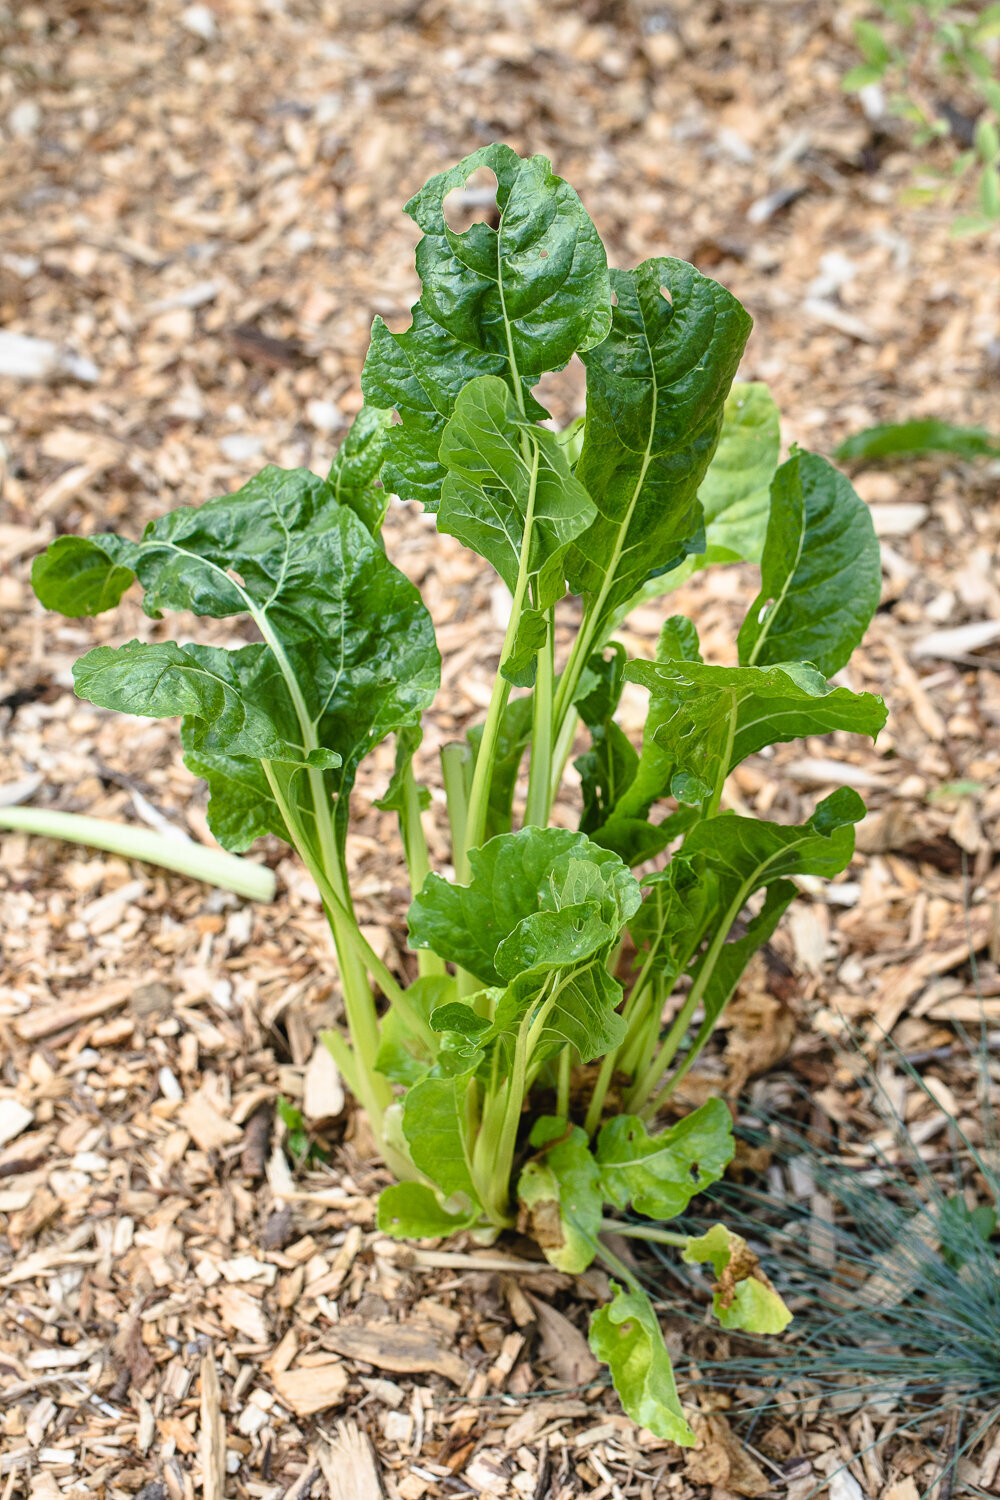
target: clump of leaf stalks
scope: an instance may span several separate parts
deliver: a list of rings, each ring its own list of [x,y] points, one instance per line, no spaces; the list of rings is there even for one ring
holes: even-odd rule
[[[795,449],[780,467],[777,413],[765,387],[734,382],[752,321],[733,295],[683,261],[658,256],[631,270],[609,270],[601,238],[576,193],[543,159],[493,144],[430,180],[406,207],[423,233],[415,254],[422,290],[410,328],[396,334],[376,318],[361,383],[366,402],[326,477],[269,467],[236,493],[161,517],[140,538],[60,536],[36,562],[32,581],[44,605],[78,617],[111,608],[138,579],[147,611],[244,618],[259,638],[237,650],[159,640],[92,649],[74,667],[77,693],[101,706],[153,717],[179,716],[187,766],[209,784],[209,825],[231,852],[269,833],[294,845],[321,891],[339,962],[346,1028],[326,1038],[398,1181],[380,1197],[379,1226],[391,1235],[434,1238],[463,1230],[488,1237],[521,1223],[556,1267],[578,1273],[598,1255],[619,1279],[590,1332],[631,1416],[665,1437],[692,1443],[654,1311],[637,1279],[601,1238],[607,1206],[669,1221],[724,1171],[733,1151],[729,1110],[715,1099],[661,1132],[650,1127],[702,1051],[746,964],[796,895],[795,876],[836,876],[850,861],[863,804],[850,788],[833,792],[801,827],[738,816],[722,807],[726,777],[744,758],[780,741],[843,729],[875,736],[886,718],[880,699],[831,684],[861,639],[880,598],[880,558],[870,516],[851,486],[824,458]],[[380,530],[391,495],[419,504],[495,569],[511,591],[509,620],[485,722],[441,755],[453,845],[451,868],[431,872],[413,758],[441,674],[432,621],[416,589],[387,557]],[[389,733],[396,737],[396,771],[380,806],[397,812],[413,893],[408,927],[420,974],[405,988],[373,951],[355,920],[345,858],[351,791],[361,759]],[[759,565],[761,584],[725,666],[703,662],[693,621],[668,617],[653,660],[631,660],[613,634],[635,603],[665,594],[700,568],[746,561]],[[780,1331],[790,1316],[741,1238],[722,1226],[672,1239],[683,1257],[713,1266],[722,1326]],[[587,369],[586,415],[559,434],[534,393],[541,377],[577,355]],[[451,229],[444,200],[481,167],[496,175],[496,223]],[[578,831],[549,825],[577,737],[582,798]],[[626,681],[646,689],[650,708],[640,748],[631,744],[614,717]],[[527,801],[515,830],[515,790],[526,759]],[[632,973],[618,973],[627,935],[638,953]],[[557,621],[573,629],[569,652],[556,654]]]
[[[812,1101],[803,1097],[785,1114],[749,1114],[737,1131],[751,1152],[762,1149],[771,1160],[765,1179],[751,1175],[710,1188],[708,1204],[757,1247],[766,1244],[775,1285],[796,1316],[790,1334],[782,1343],[740,1337],[728,1351],[697,1357],[692,1374],[695,1384],[738,1392],[744,1418],[789,1417],[816,1407],[846,1415],[867,1409],[886,1418],[878,1444],[910,1436],[938,1444],[942,1462],[934,1483],[951,1475],[962,1458],[994,1440],[1000,1416],[1000,1140],[991,1097],[1000,1076],[995,1058],[999,1038],[984,1035],[978,1044],[967,1044],[977,1080],[976,1121],[983,1138],[977,1145],[912,1064],[887,1042],[877,1065],[869,1064],[860,1048],[844,1057],[884,1126],[872,1140],[818,1116]],[[651,1246],[670,1271],[643,1275],[645,1283],[681,1310],[689,1305],[691,1285],[677,1296],[678,1268],[657,1245]],[[931,1112],[921,1111],[919,1138],[904,1116],[903,1094],[922,1091]],[[930,1118],[941,1126],[933,1135],[925,1129]]]

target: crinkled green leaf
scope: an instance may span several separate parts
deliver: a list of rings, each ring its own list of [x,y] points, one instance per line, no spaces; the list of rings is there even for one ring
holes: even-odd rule
[[[615,1388],[626,1412],[640,1427],[646,1428],[662,1439],[688,1447],[693,1446],[695,1438],[681,1408],[671,1361],[653,1307],[644,1293],[639,1290],[626,1291],[612,1283],[613,1300],[593,1315],[589,1342],[594,1355],[609,1366]]]
[[[684,1211],[693,1196],[721,1178],[733,1155],[732,1120],[728,1109],[721,1099],[712,1099],[654,1137],[639,1116],[621,1115],[604,1123],[597,1142],[596,1155],[604,1196],[622,1211],[631,1203],[635,1211],[652,1218],[671,1219]]]
[[[491,563],[513,594],[527,539],[527,568],[531,602],[536,609],[546,609],[565,595],[565,557],[570,543],[592,523],[597,511],[585,488],[572,474],[567,458],[555,435],[524,418],[504,381],[491,375],[475,379],[461,392],[443,433],[438,456],[448,471],[441,496],[437,525]]]
[[[647,795],[660,795],[678,770],[697,778],[711,789],[746,757],[769,745],[808,735],[844,730],[876,737],[886,722],[883,700],[871,694],[855,694],[844,688],[831,686],[815,668],[801,662],[769,667],[726,667],[678,660],[629,663],[626,676],[648,689],[651,695],[640,770],[621,811],[633,813],[648,805]]]
[[[354,419],[335,456],[327,478],[338,501],[352,509],[373,536],[380,532],[389,502],[389,493],[378,482],[392,420],[392,411],[364,405]]]
[[[402,421],[390,431],[382,483],[402,498],[417,500],[436,511],[446,470],[437,458],[441,435],[461,389],[478,375],[500,376],[519,397],[529,420],[547,415],[529,393],[542,372],[561,368],[574,354],[605,338],[610,320],[610,293],[605,252],[596,231],[573,188],[553,174],[544,156],[521,160],[509,146],[490,144],[430,181],[405,207],[425,234],[417,248],[417,269],[424,287],[410,329],[395,335],[377,318],[361,383],[367,401],[379,407],[395,407]],[[497,175],[498,229],[479,222],[463,233],[452,232],[444,218],[444,198],[481,166]]]
[[[731,882],[734,889],[745,889],[748,895],[778,879],[797,874],[809,874],[829,878],[846,868],[854,851],[854,824],[865,815],[864,802],[852,788],[839,788],[820,803],[804,825],[783,825],[726,812],[701,822],[687,837],[684,853],[687,859],[703,858],[706,865]]]
[[[497,1002],[493,1027],[488,1039],[498,1039],[509,1047],[527,1017],[538,1027],[533,1057],[552,1056],[568,1044],[577,1050],[583,1063],[590,1061],[618,1047],[625,1040],[626,1026],[618,1010],[622,1000],[622,985],[607,972],[607,948],[596,955],[565,971],[540,968],[520,974],[510,983]]]
[[[526,606],[519,617],[514,641],[509,653],[502,662],[500,669],[502,676],[514,686],[532,687],[535,681],[538,655],[547,642],[549,628],[548,613]]]
[[[530,1223],[531,1233],[548,1260],[558,1269],[574,1275],[584,1271],[594,1258],[601,1223],[602,1205],[599,1174],[584,1130],[555,1117],[540,1117],[531,1130],[530,1143],[536,1153],[521,1171],[517,1195]]]
[[[770,515],[761,565],[761,589],[739,631],[738,644],[741,665],[766,667],[791,662],[810,662],[827,677],[841,669],[860,642],[879,603],[881,588],[880,552],[869,511],[848,480],[819,455],[797,451],[778,469],[772,485]]]
[[[587,369],[588,401],[584,441],[576,473],[598,504],[599,517],[571,548],[568,578],[572,591],[601,600],[600,621],[610,620],[647,579],[671,570],[686,554],[704,551],[703,511],[696,496],[717,443],[725,404],[752,322],[732,295],[682,261],[656,257],[632,271],[613,271],[612,284],[617,299],[609,338],[583,356]]]
[[[479,1216],[478,1209],[452,1214],[443,1208],[436,1194],[427,1185],[413,1182],[393,1183],[379,1194],[377,1210],[377,1224],[379,1231],[395,1238],[424,1239],[444,1237],[469,1227]]]
[[[791,1313],[760,1267],[758,1259],[744,1239],[721,1224],[715,1224],[705,1234],[690,1241],[681,1257],[690,1264],[711,1264],[716,1276],[716,1285],[713,1289],[713,1310],[722,1327],[763,1334],[781,1333],[793,1319]]]
[[[531,827],[493,838],[470,856],[472,877],[468,886],[452,884],[432,872],[409,909],[411,944],[416,948],[428,948],[473,974],[488,985],[501,985],[518,970],[517,944],[501,948],[516,932],[526,954],[533,953],[536,964],[543,962],[542,937],[558,942],[560,955],[571,942],[583,914],[572,909],[584,905],[597,923],[620,929],[642,898],[637,883],[617,856],[592,844],[585,836],[565,829]],[[541,912],[559,916],[554,929],[540,927],[536,919]]]
[[[341,838],[346,831],[347,801],[359,761],[388,733],[413,726],[432,699],[440,676],[432,623],[418,593],[326,481],[307,471],[267,468],[236,493],[210,501],[198,509],[181,508],[151,523],[139,544],[103,536],[98,543],[110,570],[126,562],[145,590],[144,609],[154,617],[167,608],[220,618],[247,613],[264,638],[264,644],[227,654],[215,648],[151,645],[85,657],[78,665],[79,691],[103,694],[98,700],[134,713],[185,714],[181,735],[192,769],[210,781],[210,825],[224,846],[240,851],[261,832],[285,828],[258,758],[269,759],[262,735],[247,728],[265,719],[278,726],[271,740],[301,747],[297,758],[324,765],[323,784]],[[61,556],[70,573],[80,564],[76,554],[52,551],[43,586],[49,599],[60,589],[56,566]],[[291,796],[310,833],[311,805],[298,776]]]
[[[97,539],[72,536],[62,536],[55,539],[44,552],[35,557],[30,578],[35,592],[43,606],[73,618],[96,615],[114,607],[134,581],[135,576],[130,561],[133,545],[113,536]]]
[[[424,308],[459,344],[506,355],[523,377],[561,368],[575,354],[603,341],[610,326],[610,294],[606,256],[600,237],[573,187],[551,172],[551,164],[543,155],[522,159],[507,145],[493,144],[482,147],[452,168],[433,177],[405,207],[424,234],[415,252]],[[462,187],[477,168],[489,168],[497,178],[498,228],[479,222],[460,234],[447,225],[444,202],[451,190]]]
[[[650,580],[622,607],[625,614],[646,599],[655,598],[675,588],[705,566],[743,560],[759,562],[762,554],[770,505],[770,485],[778,464],[780,441],[778,408],[765,384],[735,381],[726,402],[719,442],[697,494],[704,512],[705,546],[702,553],[688,556],[673,571]]]

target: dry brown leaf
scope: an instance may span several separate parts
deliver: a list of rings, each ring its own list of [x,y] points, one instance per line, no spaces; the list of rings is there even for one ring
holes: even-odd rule
[[[540,1357],[549,1363],[556,1377],[563,1384],[570,1387],[586,1385],[596,1377],[600,1367],[585,1338],[576,1326],[563,1314],[546,1302],[530,1294],[529,1299],[536,1313],[540,1337]]]
[[[720,1412],[706,1415],[695,1414],[690,1421],[697,1439],[694,1449],[684,1450],[684,1461],[687,1477],[694,1483],[711,1485],[748,1497],[762,1496],[771,1488],[771,1482],[733,1433],[726,1418]]]

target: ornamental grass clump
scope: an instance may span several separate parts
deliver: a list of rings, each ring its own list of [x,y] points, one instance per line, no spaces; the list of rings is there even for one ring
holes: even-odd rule
[[[663,1130],[654,1122],[704,1048],[746,965],[796,894],[795,876],[834,876],[848,865],[863,804],[852,789],[835,791],[798,827],[723,811],[725,778],[743,759],[778,741],[843,729],[875,736],[886,718],[880,699],[830,684],[860,641],[879,599],[880,561],[870,516],[848,481],[821,457],[795,449],[779,467],[777,410],[762,385],[733,383],[752,322],[733,295],[683,261],[657,256],[633,270],[609,270],[602,241],[575,191],[540,158],[492,144],[430,181],[406,207],[424,234],[415,253],[423,289],[409,328],[397,334],[376,318],[361,383],[366,401],[326,477],[268,467],[236,493],[161,517],[140,538],[60,536],[35,563],[33,584],[44,605],[78,617],[111,608],[137,579],[146,611],[247,618],[260,638],[240,648],[136,642],[91,650],[74,667],[77,693],[98,705],[153,717],[179,716],[187,766],[209,784],[209,823],[223,847],[239,852],[267,833],[293,844],[320,890],[338,956],[346,1027],[325,1038],[398,1181],[379,1200],[379,1226],[395,1236],[494,1235],[521,1223],[560,1270],[580,1272],[598,1255],[619,1278],[590,1335],[632,1416],[662,1436],[691,1443],[655,1313],[637,1280],[600,1238],[608,1207],[670,1221],[725,1170],[733,1149],[729,1109],[715,1099]],[[413,756],[440,679],[434,627],[418,592],[387,557],[380,533],[390,496],[419,503],[501,575],[512,601],[486,721],[441,756],[454,851],[450,870],[430,871]],[[408,925],[420,972],[405,988],[373,951],[355,920],[345,858],[351,790],[362,757],[392,733],[396,770],[380,806],[397,812],[413,893]],[[761,587],[736,640],[737,666],[704,663],[691,620],[667,618],[653,660],[630,660],[613,633],[636,602],[665,594],[702,567],[742,561],[760,564]],[[743,1240],[721,1225],[675,1241],[687,1260],[712,1264],[722,1326],[777,1331],[790,1317]],[[587,370],[586,416],[557,433],[535,394],[540,378],[577,355]],[[479,167],[496,174],[496,226],[448,227],[444,199]],[[579,830],[549,826],[568,760],[582,737]],[[639,748],[615,721],[625,683],[646,689],[650,709]],[[556,617],[576,625],[565,659],[555,655]],[[527,802],[514,827],[518,775],[527,760]],[[626,936],[638,953],[632,974],[619,975]]]

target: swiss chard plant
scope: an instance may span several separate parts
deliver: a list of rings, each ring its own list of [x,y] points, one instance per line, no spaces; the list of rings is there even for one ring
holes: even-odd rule
[[[714,1274],[714,1310],[723,1327],[776,1331],[790,1317],[744,1241],[720,1224],[696,1239],[662,1228],[723,1173],[733,1151],[729,1109],[717,1098],[684,1115],[682,1090],[754,951],[772,935],[801,877],[834,876],[848,865],[863,804],[852,789],[833,792],[801,826],[759,820],[725,808],[726,777],[745,759],[780,741],[844,730],[875,736],[886,717],[880,699],[831,683],[861,639],[879,598],[880,556],[868,512],[845,478],[821,457],[795,449],[780,466],[777,412],[764,386],[734,382],[752,321],[733,295],[685,262],[658,256],[631,270],[609,270],[602,241],[575,191],[540,158],[493,144],[431,180],[406,207],[424,234],[415,252],[423,292],[403,333],[376,319],[362,380],[365,403],[326,477],[269,467],[237,492],[152,522],[141,538],[60,536],[35,563],[33,584],[44,605],[78,617],[112,608],[137,580],[150,616],[170,610],[242,620],[249,642],[236,648],[158,640],[92,649],[74,667],[77,692],[95,704],[142,716],[179,717],[186,764],[209,784],[209,823],[225,849],[241,852],[266,833],[294,845],[321,892],[339,962],[345,1026],[326,1038],[398,1181],[381,1195],[378,1223],[387,1234],[422,1238],[527,1228],[555,1267],[579,1273],[598,1256],[617,1279],[590,1335],[631,1416],[664,1437],[691,1443],[655,1312],[635,1277],[602,1237],[610,1230],[659,1238]],[[380,533],[390,495],[421,504],[498,573],[511,593],[510,613],[486,719],[441,755],[453,847],[451,867],[431,872],[422,821],[429,802],[412,763],[440,677],[434,627],[417,590],[388,559]],[[395,737],[396,769],[381,805],[397,813],[413,891],[408,923],[419,974],[406,986],[371,949],[356,921],[345,862],[351,793],[360,761],[389,734]],[[636,602],[665,594],[703,567],[743,562],[759,565],[760,587],[726,664],[703,661],[693,622],[668,616],[651,660],[630,660],[614,632]],[[537,397],[539,379],[577,356],[587,369],[586,417],[558,433]],[[456,233],[445,218],[445,197],[483,166],[497,177],[495,220]],[[627,682],[649,695],[642,745],[633,745],[615,718]],[[573,751],[581,791],[578,830],[550,824]],[[571,628],[571,645],[556,652],[556,622]]]

